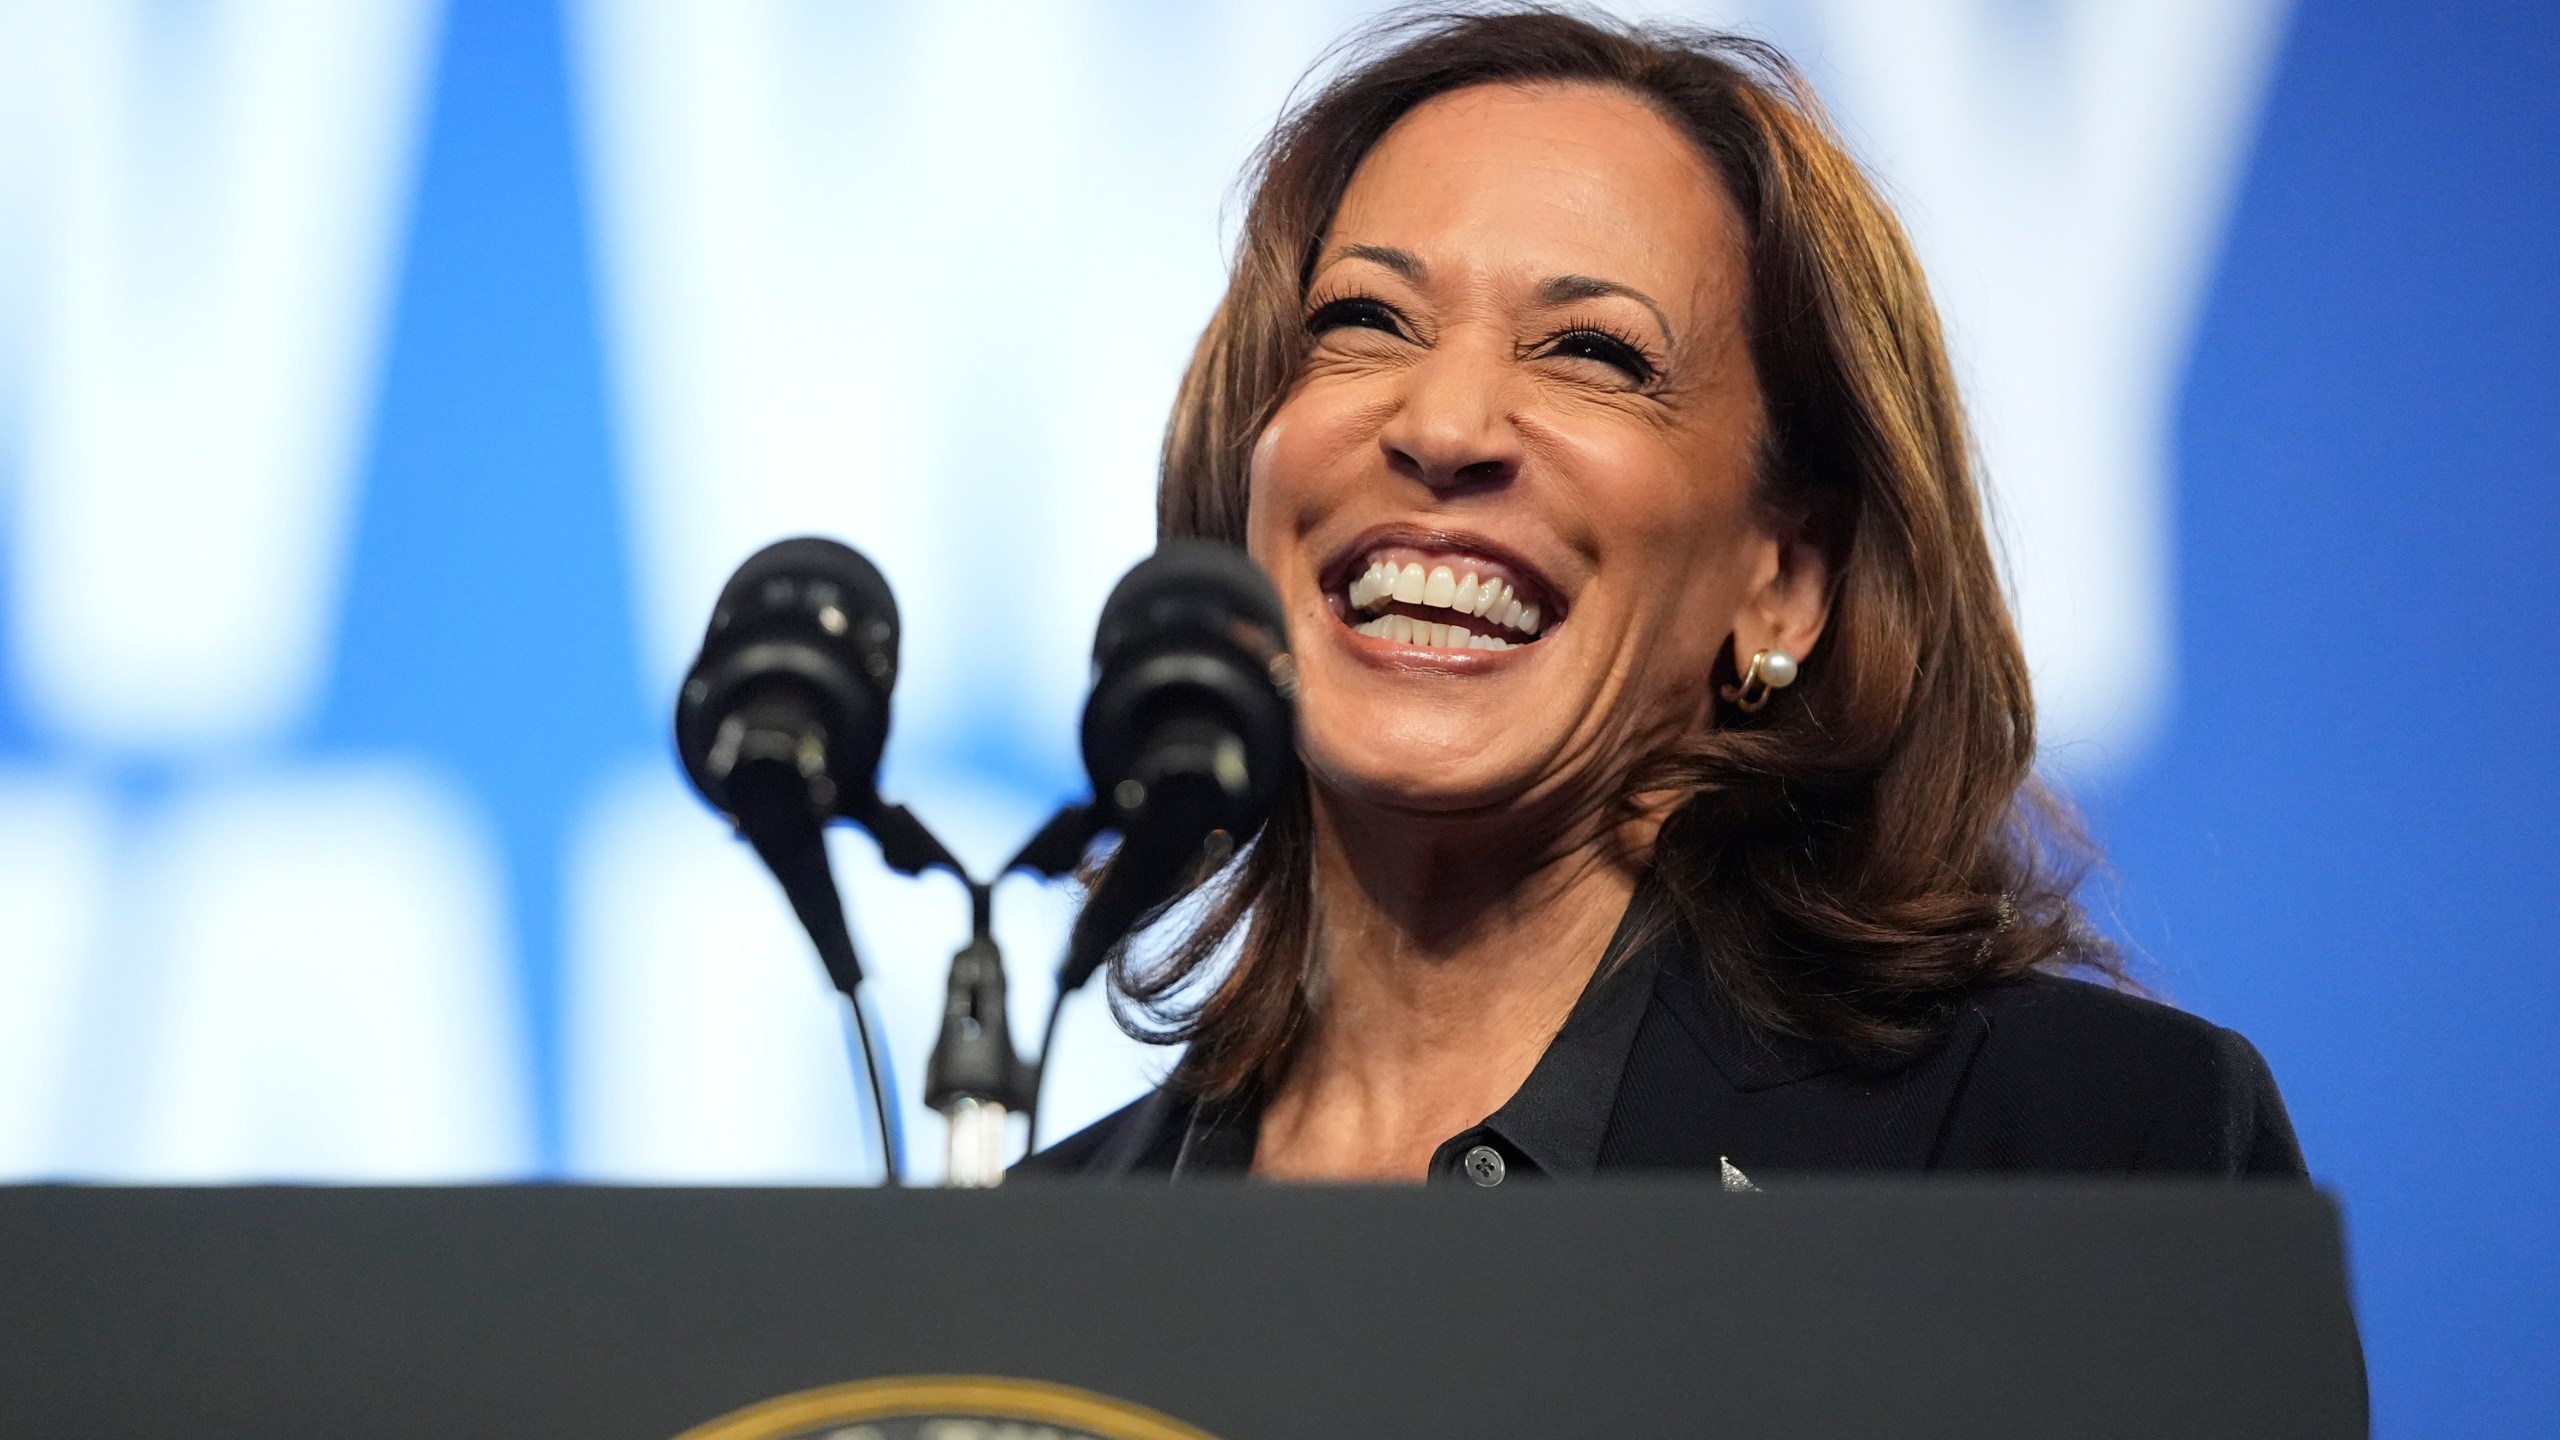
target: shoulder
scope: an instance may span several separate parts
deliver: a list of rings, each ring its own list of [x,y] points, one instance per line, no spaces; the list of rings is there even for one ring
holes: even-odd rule
[[[1081,1130],[1019,1161],[1008,1173],[1016,1178],[1105,1177],[1147,1173],[1159,1169],[1169,1173],[1182,1133],[1183,1102],[1167,1087],[1153,1091]]]
[[[2235,1032],[2164,1004],[2074,979],[2038,974],[1978,990],[1968,1007],[1981,1039],[1942,1148],[1943,1162],[1957,1168],[2056,1168],[2118,1172],[2303,1175],[2303,1160],[2274,1078],[2256,1048]]]
[[[2095,1053],[2131,1063],[2199,1053],[2215,1046],[2215,1036],[2232,1034],[2195,1015],[2157,1001],[2082,980],[2040,973],[1981,987],[1971,993],[1971,1008],[1988,1022],[1995,1041],[2023,1056],[2063,1047],[2076,1054]]]

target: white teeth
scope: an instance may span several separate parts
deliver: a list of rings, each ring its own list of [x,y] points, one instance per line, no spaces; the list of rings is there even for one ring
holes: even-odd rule
[[[1361,581],[1361,588],[1365,593],[1353,601],[1356,605],[1364,607],[1375,604],[1387,595],[1393,584],[1392,575],[1383,561],[1374,562]]]
[[[1381,615],[1352,627],[1354,633],[1398,644],[1418,645],[1451,650],[1507,650],[1515,646],[1496,635],[1476,633],[1461,625],[1432,623],[1397,614]]]
[[[1391,601],[1422,605],[1486,621],[1489,627],[1501,627],[1533,638],[1540,632],[1540,607],[1521,603],[1513,586],[1470,570],[1462,576],[1450,564],[1426,569],[1417,561],[1399,566],[1383,558],[1375,560],[1346,590],[1350,610],[1363,612]],[[1456,648],[1511,648],[1514,643],[1464,625],[1446,626],[1394,616],[1380,616],[1352,627],[1359,633],[1402,643],[1417,643]]]

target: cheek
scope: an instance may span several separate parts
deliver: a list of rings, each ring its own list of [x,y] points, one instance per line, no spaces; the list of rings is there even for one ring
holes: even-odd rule
[[[1274,460],[1286,434],[1282,418],[1276,417],[1258,438],[1249,459],[1245,542],[1247,550],[1267,571],[1276,575],[1274,548],[1281,533],[1274,516],[1285,503],[1285,493],[1274,474],[1287,469]]]
[[[1268,568],[1276,557],[1271,551],[1284,546],[1340,503],[1343,494],[1352,488],[1353,468],[1343,462],[1360,441],[1335,407],[1326,407],[1302,391],[1281,406],[1256,440],[1248,466],[1247,547]]]
[[[1308,618],[1325,603],[1315,583],[1315,558],[1308,553],[1308,536],[1338,505],[1329,493],[1338,486],[1329,478],[1343,467],[1328,464],[1312,425],[1285,405],[1258,437],[1249,460],[1244,542],[1247,552],[1272,580],[1293,616]]]
[[[1739,582],[1732,572],[1755,534],[1748,461],[1734,447],[1636,426],[1621,426],[1563,439],[1560,469],[1580,477],[1577,500],[1603,553],[1604,569],[1617,570],[1630,582],[1625,593],[1668,602],[1723,594]]]
[[[1583,429],[1568,463],[1580,483],[1573,487],[1599,557],[1592,615],[1617,633],[1593,657],[1624,678],[1627,719],[1645,730],[1661,724],[1685,730],[1711,696],[1715,669],[1745,598],[1759,543],[1749,446],[1717,431],[1678,431],[1639,423]]]

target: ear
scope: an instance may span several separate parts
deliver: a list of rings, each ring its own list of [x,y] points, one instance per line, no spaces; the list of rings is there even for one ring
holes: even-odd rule
[[[1764,650],[1785,652],[1801,662],[1810,656],[1826,628],[1831,603],[1833,567],[1828,552],[1800,527],[1768,536],[1758,548],[1752,581],[1747,587],[1734,620],[1732,659],[1737,673],[1747,668],[1754,653]]]

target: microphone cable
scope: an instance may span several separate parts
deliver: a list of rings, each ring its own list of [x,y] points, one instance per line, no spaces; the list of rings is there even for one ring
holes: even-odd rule
[[[1038,1127],[1049,1064],[1065,1002],[1071,992],[1062,986],[1055,989],[1047,1007],[1034,1062],[1029,1091],[1029,1103],[1026,1109],[1026,1159],[1038,1153]]]
[[[866,1075],[866,1087],[870,1093],[877,1128],[881,1141],[885,1183],[891,1186],[902,1185],[901,1137],[893,1119],[893,1110],[880,1057],[883,1042],[876,1040],[865,1007],[859,1000],[848,997]]]
[[[895,1085],[894,1055],[889,1052],[885,1036],[877,1033],[871,1007],[864,995],[841,995],[847,1012],[846,1027],[863,1063],[865,1088],[870,1096],[876,1124],[881,1139],[884,1180],[897,1184],[904,1168],[904,1129],[899,1117],[903,1109]]]

